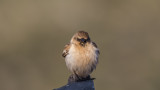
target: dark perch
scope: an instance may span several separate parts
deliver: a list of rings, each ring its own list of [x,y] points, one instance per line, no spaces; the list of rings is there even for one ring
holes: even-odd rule
[[[85,80],[87,81],[83,81],[70,83],[66,85],[56,89],[52,89],[55,90],[95,90],[94,85],[94,84],[93,80]]]

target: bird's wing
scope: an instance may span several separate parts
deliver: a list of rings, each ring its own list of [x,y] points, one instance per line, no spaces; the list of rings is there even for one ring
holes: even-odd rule
[[[66,45],[65,45],[62,55],[64,57],[66,57],[68,54],[70,47],[70,43]]]
[[[98,47],[95,42],[92,42],[92,44],[96,49],[97,47],[97,51],[96,51],[99,55],[100,53],[100,52],[98,48]]]

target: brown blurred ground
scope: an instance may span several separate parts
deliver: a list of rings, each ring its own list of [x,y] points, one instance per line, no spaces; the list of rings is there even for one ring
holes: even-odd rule
[[[160,0],[96,0],[98,1],[90,0],[50,0],[28,1],[1,0],[0,3],[0,90],[50,90],[61,86],[67,83],[67,79],[70,74],[66,68],[64,60],[61,55],[64,45],[67,44],[74,33],[79,30],[84,30],[90,33],[91,39],[97,43],[101,52],[99,64],[95,72],[91,75],[96,78],[95,85],[96,90],[160,90]]]

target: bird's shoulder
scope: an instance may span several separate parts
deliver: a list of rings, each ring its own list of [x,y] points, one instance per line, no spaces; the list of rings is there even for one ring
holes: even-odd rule
[[[95,42],[92,42],[92,45],[97,48],[98,48],[98,47]]]
[[[67,56],[71,45],[69,42],[68,44],[66,44],[63,50],[62,56],[65,57]]]
[[[98,48],[98,47],[95,42],[92,42],[92,45],[96,48],[98,49],[96,51],[99,55],[100,53],[100,52]]]

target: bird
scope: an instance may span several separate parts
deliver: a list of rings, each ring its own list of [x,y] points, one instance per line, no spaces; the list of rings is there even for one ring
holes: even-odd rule
[[[65,59],[66,65],[68,69],[72,74],[70,76],[68,80],[68,83],[81,81],[94,79],[95,78],[91,78],[90,75],[93,71],[94,70],[95,70],[98,63],[98,59],[100,52],[95,42],[91,41],[91,40],[88,33],[84,31],[79,31],[75,33],[68,44],[66,45],[65,45],[62,55]]]

